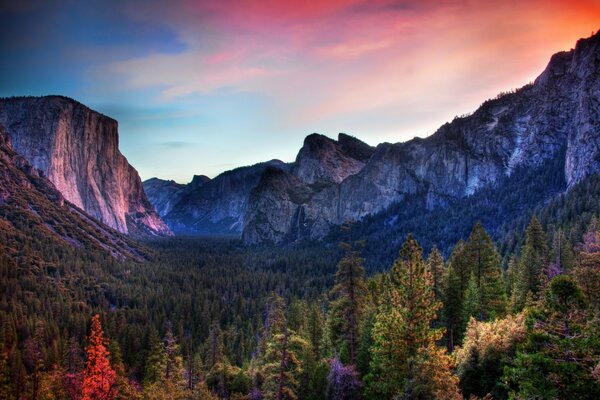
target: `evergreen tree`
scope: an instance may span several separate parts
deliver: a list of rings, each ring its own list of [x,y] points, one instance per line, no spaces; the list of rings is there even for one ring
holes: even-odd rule
[[[322,350],[323,328],[323,317],[318,303],[314,302],[309,308],[308,327],[308,334],[310,346],[314,356],[315,360],[321,360]]]
[[[460,240],[454,248],[450,257],[444,278],[444,297],[442,314],[444,319],[444,323],[446,327],[447,345],[449,351],[453,351],[455,346],[461,343],[462,334],[464,330],[463,306],[464,300],[464,296],[471,274],[471,266],[468,262],[468,258],[464,256],[466,244]]]
[[[406,396],[412,398],[415,388],[419,387],[419,393],[438,393],[438,388],[432,387],[424,388],[424,376],[418,373],[419,369],[429,363],[439,363],[429,358],[440,356],[438,351],[427,351],[441,336],[440,330],[431,328],[431,323],[441,305],[436,300],[432,288],[432,278],[422,258],[422,251],[415,239],[410,234],[401,251],[400,257],[394,264],[389,274],[374,325],[371,370],[367,378],[369,386],[367,391],[371,398],[389,399]],[[450,377],[449,368],[441,372]],[[436,381],[429,384],[440,383]]]
[[[463,324],[466,326],[471,318],[479,319],[482,307],[481,294],[480,290],[477,284],[477,281],[474,274],[472,274],[467,285],[465,292],[464,299],[464,303],[462,308],[462,312]]]
[[[167,330],[163,340],[165,357],[165,371],[164,375],[166,380],[176,386],[183,386],[184,382],[183,377],[183,358],[182,358],[179,345],[173,333],[171,323],[167,323]]]
[[[106,346],[107,341],[104,337],[98,313],[92,317],[91,326],[91,330],[89,338],[89,343],[86,349],[87,358],[83,381],[82,400],[114,399],[117,394],[115,383],[116,374],[109,361],[110,354]]]
[[[284,322],[283,332],[272,334],[267,344],[266,354],[262,363],[262,373],[264,380],[262,387],[262,392],[265,399],[288,400],[296,400],[298,391],[299,379],[303,372],[299,355],[308,349],[308,343],[303,339],[287,328]]]
[[[534,215],[526,231],[526,237],[525,242],[521,250],[521,256],[515,283],[513,289],[515,292],[513,296],[514,302],[514,310],[521,310],[525,305],[528,293],[531,293],[534,298],[537,298],[542,278],[546,273],[545,269],[548,264],[548,250],[543,229],[537,218]]]
[[[445,270],[443,257],[437,247],[434,247],[431,251],[427,260],[427,266],[432,277],[432,281],[433,289],[437,301],[442,302],[443,300],[443,283]]]
[[[144,386],[147,386],[151,384],[163,382],[165,379],[165,375],[167,358],[163,344],[160,339],[157,332],[153,329],[150,333],[149,338],[149,352],[145,362]]]
[[[600,356],[600,329],[598,323],[587,315],[585,297],[573,278],[565,275],[559,275],[550,282],[545,301],[539,309],[532,308],[529,315],[527,339],[517,354],[512,366],[506,369],[505,379],[511,390],[511,398],[560,399],[600,399],[600,383],[594,375]]]
[[[335,278],[335,284],[331,293],[335,300],[331,305],[330,331],[332,344],[339,351],[347,350],[349,364],[355,364],[357,343],[359,336],[359,324],[363,311],[367,289],[364,278],[364,259],[360,257],[360,253],[356,248],[357,244],[342,243],[341,247],[346,253],[339,262]]]
[[[478,222],[474,227],[465,248],[464,256],[467,258],[467,263],[471,265],[471,271],[474,276],[479,294],[479,308],[477,318],[483,320],[496,317],[503,314],[506,306],[506,297],[500,264],[500,257],[493,242],[485,230],[481,223]]]
[[[573,273],[578,283],[591,305],[596,311],[600,311],[600,232],[598,229],[597,219],[593,219],[588,228],[587,232],[584,234],[583,241],[578,250],[578,260],[577,265],[574,269]]]

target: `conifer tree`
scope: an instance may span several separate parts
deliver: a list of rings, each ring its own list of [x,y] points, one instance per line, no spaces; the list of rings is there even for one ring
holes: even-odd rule
[[[333,346],[340,352],[347,351],[349,364],[355,364],[357,344],[359,336],[359,323],[362,317],[367,289],[364,278],[364,261],[357,248],[361,244],[342,243],[341,247],[346,253],[339,262],[335,278],[335,284],[331,293],[335,299],[331,306],[330,331]]]
[[[529,313],[527,340],[518,353],[511,367],[505,370],[505,379],[511,391],[511,398],[560,399],[600,399],[600,383],[594,375],[600,355],[599,326],[587,313],[585,297],[573,278],[566,275],[559,275],[550,282],[544,303],[537,307],[532,307]]]
[[[442,314],[446,328],[447,342],[447,347],[449,351],[453,351],[455,345],[460,344],[464,327],[463,310],[464,296],[471,274],[471,269],[466,257],[462,256],[465,252],[465,243],[461,240],[453,249],[444,277],[444,297]]]
[[[443,300],[443,280],[445,271],[443,258],[438,248],[434,246],[429,255],[427,262],[427,266],[432,277],[432,281],[433,289],[437,301],[442,302]]]
[[[264,336],[266,340],[265,351],[260,363],[261,374],[263,379],[261,392],[265,399],[288,400],[297,400],[299,380],[303,371],[300,356],[309,350],[309,344],[288,327],[285,316],[285,303],[281,297],[272,294],[267,305],[267,321],[265,325],[269,329]]]
[[[481,311],[482,306],[481,297],[481,293],[479,288],[474,274],[471,274],[464,297],[464,303],[462,308],[462,312],[463,324],[466,326],[471,318],[479,319]]]
[[[485,320],[489,318],[494,318],[504,313],[506,305],[506,297],[505,290],[500,263],[500,257],[493,242],[485,230],[481,223],[478,222],[474,227],[467,243],[464,254],[468,262],[471,266],[471,271],[474,276],[479,296],[479,304],[478,315],[474,315],[480,320]]]
[[[173,333],[170,321],[167,325],[167,330],[164,339],[163,339],[165,355],[165,379],[169,382],[176,386],[183,386],[183,359],[180,351],[180,347]]]
[[[223,334],[219,325],[217,322],[213,322],[210,327],[208,343],[208,350],[207,359],[206,363],[209,370],[213,368],[218,363],[222,362],[224,355]]]
[[[548,262],[548,250],[543,229],[537,218],[534,215],[526,231],[526,237],[525,242],[521,249],[521,256],[514,285],[513,290],[516,291],[513,295],[514,302],[513,306],[515,310],[519,310],[524,307],[529,293],[536,299],[540,288],[541,279],[545,272]]]
[[[321,343],[323,338],[323,317],[321,311],[317,302],[315,302],[310,305],[309,309],[308,326],[308,331],[309,341],[315,360],[320,360],[322,353],[322,347]]]
[[[371,370],[367,380],[369,384],[368,391],[371,398],[391,399],[396,398],[435,398],[439,388],[434,386],[442,381],[424,381],[424,376],[418,373],[419,369],[431,363],[440,364],[439,360],[429,358],[441,356],[443,352],[427,350],[440,339],[442,332],[438,329],[432,329],[431,325],[441,304],[435,300],[435,295],[432,289],[432,278],[422,258],[422,251],[415,239],[409,235],[401,250],[400,258],[395,262],[389,274],[374,325]],[[449,378],[451,377],[448,364],[440,373]],[[419,387],[419,393],[427,393],[431,397],[415,396],[415,387]]]
[[[149,352],[145,363],[144,386],[164,381],[166,368],[166,355],[163,344],[160,339],[156,330],[152,329],[149,336]]]
[[[82,396],[82,400],[95,400],[102,399],[111,400],[115,398],[117,394],[115,383],[116,374],[109,361],[110,354],[106,346],[107,341],[104,337],[98,313],[92,317],[91,326],[91,330],[89,338],[89,343],[86,349],[87,359],[84,374]]]

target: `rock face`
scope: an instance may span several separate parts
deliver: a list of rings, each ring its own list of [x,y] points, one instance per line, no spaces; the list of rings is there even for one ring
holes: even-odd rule
[[[336,141],[313,135],[309,136],[290,171],[269,169],[263,174],[257,187],[252,191],[244,222],[243,238],[246,243],[272,242],[277,243],[302,239],[318,239],[324,237],[332,226],[379,212],[409,195],[419,195],[429,209],[445,204],[448,199],[467,196],[488,185],[493,185],[502,175],[510,175],[519,167],[535,167],[554,157],[565,157],[565,179],[569,188],[589,174],[600,172],[600,33],[590,38],[580,40],[573,51],[554,54],[545,70],[533,84],[486,102],[470,116],[456,119],[444,125],[432,136],[395,144],[383,143],[373,150],[364,145],[349,146],[357,152],[344,151],[345,136]]]
[[[23,259],[25,253],[29,254],[36,249],[35,243],[41,242],[47,245],[50,241],[58,245],[92,250],[105,251],[118,259],[145,260],[147,251],[128,237],[97,221],[75,205],[69,202],[41,172],[30,164],[24,157],[15,152],[3,127],[0,125],[0,238],[0,252],[29,267],[35,266],[44,262],[37,258]],[[25,245],[31,246],[26,253],[22,250]]]
[[[0,123],[6,127],[16,151],[23,156],[49,179],[67,200],[109,226],[121,232],[139,235],[172,235],[170,231],[155,211],[145,195],[139,175],[118,149],[118,131],[117,121],[98,113],[71,99],[57,96],[0,99]]]
[[[273,160],[268,162],[240,168],[225,172],[211,180],[204,176],[195,175],[192,181],[186,185],[179,185],[175,183],[154,178],[143,182],[150,200],[161,214],[166,222],[176,234],[197,235],[240,235],[244,224],[244,217],[250,192],[257,184],[264,171],[270,167],[277,167],[287,171],[288,165],[278,160]]]

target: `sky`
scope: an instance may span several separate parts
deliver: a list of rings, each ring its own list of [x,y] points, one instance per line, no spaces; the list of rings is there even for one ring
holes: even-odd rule
[[[577,40],[600,30],[600,0],[506,0],[502,1],[472,0],[333,0],[329,1],[137,0],[0,0],[0,96],[59,94],[69,96],[119,121],[120,149],[144,179],[155,177],[186,183],[196,174],[215,176],[222,171],[275,158],[293,162],[305,136],[316,131],[335,139],[339,131],[351,134],[372,145],[428,136],[444,123],[476,109],[484,100],[533,81],[544,69],[552,53],[573,48]]]

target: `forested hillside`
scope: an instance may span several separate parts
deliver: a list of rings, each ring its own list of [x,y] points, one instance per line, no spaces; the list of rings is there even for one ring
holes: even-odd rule
[[[455,233],[456,242],[440,241],[444,252],[420,246],[417,236],[390,233],[375,246],[359,225],[347,226],[338,234],[342,246],[246,247],[234,239],[172,238],[146,242],[150,261],[119,261],[100,252],[63,249],[59,254],[52,245],[22,249],[52,263],[53,268],[34,268],[10,255],[0,257],[0,398],[13,399],[318,399],[417,399],[486,398],[596,399],[600,394],[600,287],[600,226],[593,217],[598,214],[598,176],[593,176],[555,201],[519,217],[526,227],[517,224],[488,233],[486,214],[472,224],[466,234]],[[397,248],[397,242],[402,244],[393,261],[383,268],[365,270],[365,254]]]

